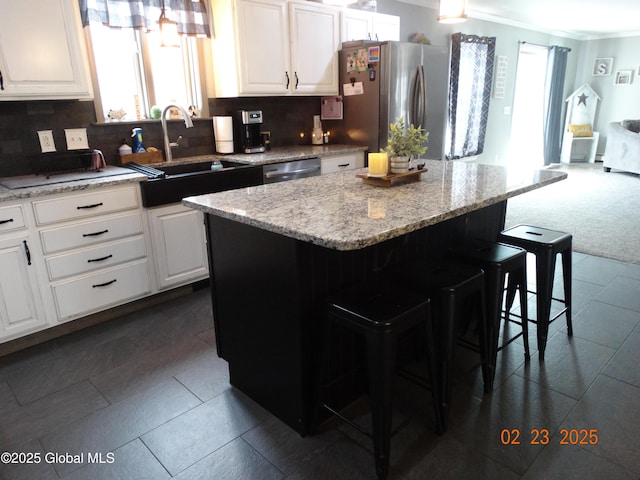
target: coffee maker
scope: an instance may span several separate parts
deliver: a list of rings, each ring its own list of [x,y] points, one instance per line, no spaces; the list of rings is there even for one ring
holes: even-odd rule
[[[254,111],[240,110],[235,113],[234,120],[234,135],[235,151],[239,153],[260,153],[265,151],[265,147],[261,135],[262,115],[262,111],[252,110]]]

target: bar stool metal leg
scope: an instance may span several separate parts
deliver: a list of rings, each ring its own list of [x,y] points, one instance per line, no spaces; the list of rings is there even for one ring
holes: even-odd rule
[[[390,341],[382,334],[371,333],[366,335],[370,402],[371,402],[372,432],[376,472],[379,479],[384,479],[388,476],[390,457],[390,445],[393,403],[393,377],[395,373],[396,357],[395,341]]]
[[[571,248],[562,252],[561,257],[562,257],[563,279],[566,313],[566,320],[568,335],[573,336],[572,319],[572,288],[571,284],[572,278],[572,253]]]

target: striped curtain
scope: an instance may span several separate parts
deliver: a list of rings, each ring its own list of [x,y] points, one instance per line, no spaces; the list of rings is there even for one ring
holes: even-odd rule
[[[445,141],[445,155],[448,160],[462,158],[480,154],[483,150],[487,124],[493,71],[496,38],[457,33],[452,35],[452,45],[448,110],[447,129]]]
[[[87,26],[92,22],[97,22],[109,27],[120,28],[131,28],[148,30],[157,30],[163,2],[162,0],[78,0],[82,19],[83,26]],[[185,35],[211,37],[209,21],[204,2],[200,0],[164,0],[166,17],[178,23],[178,32]]]

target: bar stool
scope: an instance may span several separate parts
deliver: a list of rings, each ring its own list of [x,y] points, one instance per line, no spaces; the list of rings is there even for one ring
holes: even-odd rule
[[[571,284],[572,272],[572,235],[567,233],[529,225],[518,225],[500,233],[498,239],[499,241],[522,248],[536,256],[536,292],[536,304],[537,320],[529,320],[537,325],[537,337],[539,356],[539,360],[544,360],[549,324],[565,313],[569,337],[573,334],[571,316],[572,288]],[[562,260],[564,299],[556,299],[552,295],[557,254],[561,255]],[[564,308],[551,319],[550,316],[552,299],[564,303]],[[507,317],[513,301],[508,292],[507,305]]]
[[[372,439],[374,447],[375,466],[378,478],[385,479],[389,469],[394,377],[396,370],[396,357],[398,336],[415,327],[422,327],[426,335],[426,347],[429,364],[429,377],[435,379],[435,367],[434,348],[429,298],[410,289],[395,287],[378,281],[353,286],[334,294],[328,299],[323,351],[320,370],[316,415],[318,408],[323,407]],[[331,330],[334,323],[349,329],[364,337],[366,348],[366,359],[372,423],[372,432],[366,431],[325,402],[323,394],[323,384],[328,357],[328,346],[331,341]],[[436,430],[440,432],[442,423],[438,407],[440,394],[437,388],[437,382],[431,381]]]
[[[446,431],[451,401],[454,351],[459,330],[463,329],[463,307],[468,306],[470,300],[475,300],[476,311],[480,319],[478,323],[480,342],[479,348],[481,360],[484,385],[484,392],[492,392],[495,367],[489,356],[489,348],[488,329],[485,312],[484,271],[477,267],[451,261],[431,260],[412,262],[398,268],[395,273],[406,285],[419,290],[431,299],[434,334],[437,346],[438,376],[439,389],[442,396],[441,413],[444,427]]]
[[[451,250],[450,254],[456,258],[482,268],[485,274],[486,313],[488,322],[489,353],[492,365],[496,364],[497,352],[503,349],[518,338],[523,337],[525,361],[530,361],[530,354],[528,336],[527,287],[526,264],[526,250],[521,248],[498,243],[481,240],[471,240],[462,245]],[[504,338],[499,346],[499,330],[501,323],[505,284],[507,277],[512,280],[507,295],[509,305],[513,304],[516,288],[519,292],[520,310],[521,310],[520,321],[509,318],[508,312],[505,312],[505,326],[507,321],[518,325],[522,328],[517,334]]]

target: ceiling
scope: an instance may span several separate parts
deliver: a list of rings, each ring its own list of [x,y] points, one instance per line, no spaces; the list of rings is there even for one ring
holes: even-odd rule
[[[582,39],[634,35],[640,35],[640,2],[636,0],[521,0],[467,0],[469,17],[554,33]],[[439,0],[400,0],[409,3],[439,9]]]

